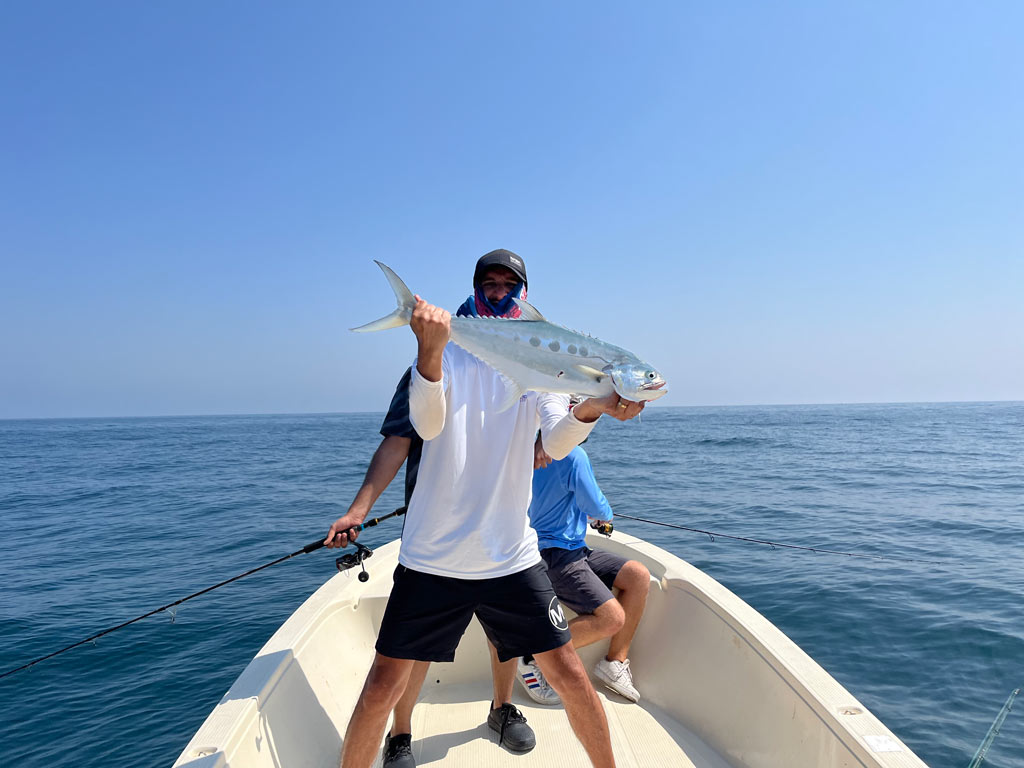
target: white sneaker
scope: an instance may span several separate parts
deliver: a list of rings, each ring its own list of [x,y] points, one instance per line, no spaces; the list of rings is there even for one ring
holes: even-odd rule
[[[602,659],[594,666],[594,673],[608,688],[633,702],[639,702],[640,694],[634,685],[629,667],[630,663],[628,659],[623,662],[612,660]]]
[[[561,703],[561,699],[547,681],[535,661],[527,663],[521,656],[517,664],[517,677],[529,696],[536,702],[543,705],[556,705]]]

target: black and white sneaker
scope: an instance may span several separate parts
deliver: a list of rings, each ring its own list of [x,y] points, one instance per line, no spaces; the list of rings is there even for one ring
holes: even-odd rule
[[[522,753],[532,750],[536,744],[535,734],[532,729],[527,723],[525,716],[511,703],[505,703],[500,708],[490,710],[487,720],[488,727],[499,734],[499,743],[513,752]]]
[[[411,747],[411,734],[400,734],[393,737],[389,734],[386,738],[383,756],[382,768],[417,768]]]

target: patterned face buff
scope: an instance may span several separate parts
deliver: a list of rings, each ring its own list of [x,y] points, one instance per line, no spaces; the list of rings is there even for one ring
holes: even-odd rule
[[[457,312],[457,316],[496,317],[518,318],[522,315],[519,307],[514,303],[514,299],[526,300],[527,294],[525,283],[519,282],[504,298],[495,304],[487,300],[483,286],[477,287],[473,296],[468,297]]]

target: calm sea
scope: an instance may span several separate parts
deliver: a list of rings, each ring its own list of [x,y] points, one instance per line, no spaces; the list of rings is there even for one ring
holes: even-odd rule
[[[884,556],[891,560],[870,560],[778,549],[622,520],[617,528],[653,541],[701,567],[767,616],[873,711],[932,767],[966,767],[1007,697],[1024,676],[1024,403],[711,408],[652,408],[639,424],[602,423],[587,444],[600,482],[615,509],[623,513],[729,534]],[[0,421],[0,673],[298,548],[319,537],[353,497],[378,439],[379,414]],[[333,556],[321,551],[299,557],[184,604],[173,618],[164,612],[0,681],[0,766],[168,766],[260,646],[306,597],[334,573]],[[1024,696],[989,752],[986,767],[1024,768]],[[398,524],[385,524],[363,535],[370,546],[397,536]],[[396,482],[376,507],[382,513],[401,505],[401,482]]]

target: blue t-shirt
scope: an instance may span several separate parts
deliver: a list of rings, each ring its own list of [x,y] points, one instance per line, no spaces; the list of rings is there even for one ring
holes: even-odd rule
[[[541,550],[551,547],[572,550],[582,548],[585,544],[588,517],[604,520],[612,520],[613,514],[612,509],[597,484],[589,457],[581,447],[576,446],[566,458],[551,463],[545,468],[535,470],[533,476],[533,495],[529,513],[531,524],[538,534],[538,545]]]

